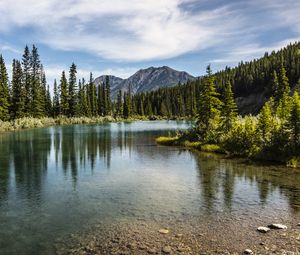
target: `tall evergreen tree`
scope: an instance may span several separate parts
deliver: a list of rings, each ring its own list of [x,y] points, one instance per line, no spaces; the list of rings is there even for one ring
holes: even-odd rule
[[[32,91],[31,72],[31,65],[30,67],[31,58],[30,54],[29,47],[26,45],[22,59],[22,67],[23,71],[22,82],[25,88],[25,114],[26,116],[30,116],[31,115],[32,97]]]
[[[44,110],[45,108],[44,103],[44,98],[45,98],[43,93],[42,80],[43,70],[41,73],[41,65],[37,48],[33,45],[30,58],[31,83],[32,91],[32,98],[30,115],[34,117],[40,117],[44,116]]]
[[[234,95],[232,91],[232,87],[230,81],[228,80],[225,85],[224,93],[224,97],[222,111],[222,116],[224,128],[227,132],[231,128],[232,124],[236,119],[237,115],[237,107],[236,103],[234,99]]]
[[[89,97],[91,108],[91,112],[92,116],[96,116],[97,114],[97,97],[96,86],[94,82],[92,73],[90,73],[89,90]]]
[[[65,75],[65,71],[63,71],[62,74],[60,82],[60,102],[61,114],[67,116],[69,112],[69,100],[68,83]]]
[[[11,111],[11,115],[13,119],[17,118],[21,118],[25,116],[25,112],[26,112],[25,108],[26,98],[26,94],[25,87],[23,81],[23,76],[22,69],[20,61],[14,59],[13,61],[12,76],[12,98]]]
[[[292,138],[292,142],[293,148],[298,155],[299,155],[300,151],[300,98],[298,93],[296,91],[293,97],[293,100],[291,108],[291,113],[289,118],[288,125],[291,131]]]
[[[59,91],[57,85],[56,78],[54,81],[53,95],[54,93],[53,98],[53,116],[56,117],[60,115],[60,102],[59,97],[60,99]]]
[[[9,84],[7,71],[4,59],[2,55],[0,55],[0,120],[1,120],[5,121],[9,119],[9,105],[10,99],[9,88]]]
[[[122,92],[120,89],[118,92],[116,106],[116,116],[121,116],[122,114],[123,109],[122,108]]]
[[[110,91],[110,87],[109,76],[106,76],[105,89],[105,115],[111,115],[111,104]]]
[[[77,92],[77,80],[76,76],[77,72],[76,66],[73,62],[72,64],[69,71],[69,112],[68,116],[73,116],[77,115],[78,111]]]
[[[216,91],[215,78],[212,74],[210,64],[207,68],[207,75],[204,79],[202,83],[202,87],[200,97],[200,102],[198,110],[197,118],[196,122],[198,130],[204,140],[208,131],[216,128],[214,126],[219,124],[220,110],[222,103],[219,98],[219,93]]]
[[[258,128],[261,134],[261,135],[263,142],[268,142],[270,138],[271,131],[273,127],[272,125],[272,121],[271,108],[269,102],[267,102],[262,109],[259,115],[258,120]]]

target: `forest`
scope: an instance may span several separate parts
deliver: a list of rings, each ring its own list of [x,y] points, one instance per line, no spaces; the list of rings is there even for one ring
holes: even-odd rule
[[[68,72],[62,71],[60,81],[54,81],[52,93],[47,82],[45,73],[37,48],[33,45],[31,49],[26,45],[21,61],[14,59],[12,65],[12,72],[10,81],[4,58],[0,54],[0,119],[3,123],[9,121],[15,122],[25,118],[65,118],[84,117],[91,118],[106,117],[127,119],[132,118],[153,118],[162,117],[170,119],[175,119],[181,117],[196,119],[193,130],[179,134],[175,137],[157,139],[160,144],[193,144],[204,150],[214,150],[228,153],[232,155],[259,158],[287,162],[292,165],[299,165],[300,145],[300,43],[298,42],[270,54],[266,53],[262,58],[240,64],[234,68],[227,67],[222,71],[213,73],[210,66],[207,67],[207,73],[196,80],[170,88],[163,88],[158,90],[140,94],[132,95],[129,87],[127,92],[119,91],[116,101],[111,99],[109,78],[102,84],[96,86],[92,73],[88,81],[77,78],[77,66],[72,62]],[[258,108],[262,110],[242,116],[236,103],[237,97],[245,97],[252,93],[261,93],[265,95],[265,102]]]

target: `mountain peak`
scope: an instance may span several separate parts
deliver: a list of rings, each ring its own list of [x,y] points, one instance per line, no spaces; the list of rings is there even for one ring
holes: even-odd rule
[[[128,78],[127,79],[123,79],[110,75],[110,79],[111,91],[112,98],[116,98],[116,96],[119,90],[128,91],[130,85],[133,94],[152,91],[165,87],[171,87],[176,85],[179,83],[185,83],[189,80],[193,80],[196,78],[186,72],[178,71],[167,66],[155,67],[152,66],[145,69],[141,69]],[[100,84],[100,83],[105,81],[105,74],[95,79],[96,84]]]

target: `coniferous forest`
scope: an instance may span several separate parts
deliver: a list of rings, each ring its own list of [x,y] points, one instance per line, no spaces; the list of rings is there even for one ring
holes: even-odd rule
[[[55,80],[53,84],[53,91],[50,90],[37,48],[33,45],[31,49],[26,46],[21,60],[13,59],[11,79],[9,77],[6,64],[2,55],[0,55],[0,118],[2,122],[25,118],[41,118],[46,117],[57,118],[63,116],[67,118],[76,117],[99,117],[128,118],[140,116],[174,118],[185,117],[192,118],[196,120],[194,129],[169,139],[163,138],[158,141],[162,143],[181,143],[185,141],[196,143],[197,147],[208,150],[217,150],[235,155],[283,161],[294,165],[299,161],[300,145],[300,42],[288,45],[277,52],[267,53],[261,58],[248,62],[242,62],[235,68],[226,67],[223,71],[213,73],[210,66],[207,67],[207,74],[194,81],[168,88],[163,88],[150,92],[132,95],[130,89],[126,92],[119,91],[116,101],[111,99],[109,78],[97,87],[91,72],[88,82],[84,79],[78,79],[76,64],[72,63],[68,72],[62,71],[60,80]],[[265,102],[257,102],[260,112],[250,112],[242,117],[235,99],[254,93],[260,93],[265,95]]]

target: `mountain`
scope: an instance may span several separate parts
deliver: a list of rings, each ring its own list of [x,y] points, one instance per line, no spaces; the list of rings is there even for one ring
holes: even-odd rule
[[[108,74],[110,83],[111,90],[115,90],[117,86],[118,87],[123,81],[123,79],[112,75],[109,75]],[[102,84],[100,83],[105,83],[106,81],[106,77],[107,75],[101,75],[103,76],[98,77],[94,80],[97,85]]]
[[[119,90],[123,91],[128,91],[130,86],[132,94],[134,94],[156,90],[160,88],[171,87],[176,85],[179,83],[185,83],[189,80],[195,80],[196,78],[186,72],[178,71],[166,66],[161,67],[150,67],[146,69],[142,69],[138,71],[127,79],[122,79],[118,77],[113,76],[109,76],[110,80],[111,92],[112,98],[116,98],[117,94]],[[99,85],[100,83],[105,81],[105,75],[97,78],[95,80],[96,85]]]

